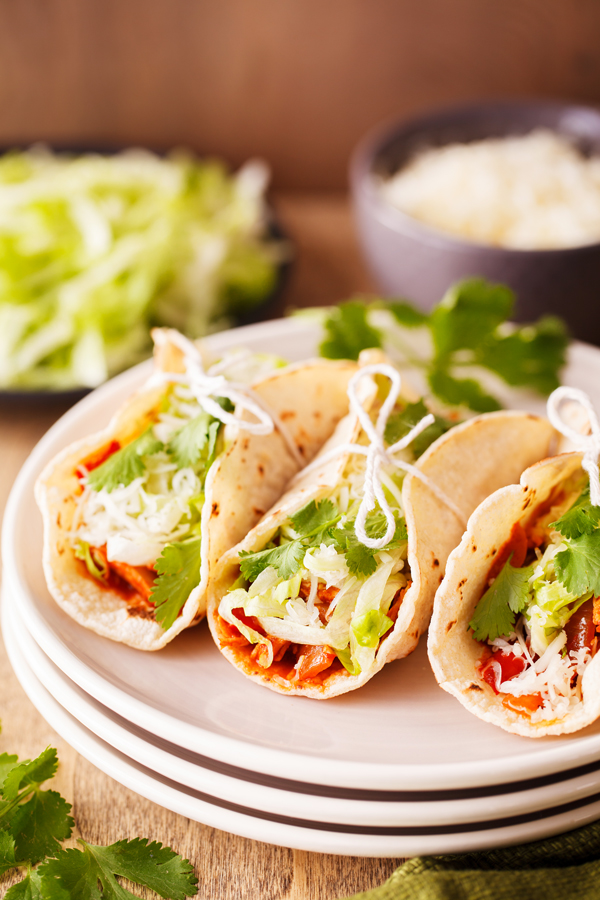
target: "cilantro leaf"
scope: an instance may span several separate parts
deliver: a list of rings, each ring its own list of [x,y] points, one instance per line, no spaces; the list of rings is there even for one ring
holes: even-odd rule
[[[0,830],[0,876],[13,867],[14,867],[16,861],[15,850],[15,843],[12,834],[8,831],[4,830]]]
[[[368,309],[362,301],[353,300],[342,304],[332,310],[324,325],[328,337],[320,344],[320,352],[321,356],[332,359],[357,359],[362,350],[370,348],[378,348],[382,346],[382,334],[378,329],[369,324],[367,316]]]
[[[260,573],[269,566],[273,566],[281,577],[285,579],[292,577],[301,567],[306,550],[301,541],[298,539],[256,552],[241,551],[239,555],[241,575],[249,582],[254,582]]]
[[[499,375],[508,384],[515,386],[527,386],[543,394],[550,394],[560,383],[557,373],[565,364],[567,340],[564,327],[560,320],[553,317],[544,317],[534,326],[524,326],[509,334],[497,336],[481,345],[476,351],[474,361]]]
[[[566,540],[566,549],[558,552],[553,559],[557,578],[571,594],[578,597],[590,591],[596,596],[600,595],[600,530],[596,530],[591,533],[583,533],[579,537]]]
[[[429,320],[429,316],[414,307],[409,303],[405,301],[389,301],[387,307],[397,321],[402,325],[409,328],[416,328],[428,324]]]
[[[590,534],[600,526],[600,508],[592,506],[590,499],[588,486],[582,493],[575,503],[555,522],[549,526],[555,529],[566,538],[577,538],[584,534]]]
[[[387,522],[385,516],[380,510],[369,514],[366,520],[365,527],[366,534],[370,538],[379,538],[385,535],[387,528]],[[407,540],[408,534],[405,519],[397,512],[395,513],[396,523],[396,528],[392,539],[386,544],[384,549],[394,549],[400,544]],[[354,522],[351,526],[354,527]]]
[[[430,325],[438,362],[448,357],[457,350],[468,349],[477,349],[486,338],[503,322],[511,315],[514,305],[514,294],[507,286],[490,283],[481,278],[472,278],[461,281],[450,287],[440,302],[430,315]]]
[[[382,347],[402,362],[423,369],[433,393],[452,406],[467,406],[479,413],[501,408],[500,403],[474,379],[458,377],[458,371],[470,366],[486,368],[511,385],[528,387],[547,395],[559,384],[558,374],[565,361],[569,337],[564,323],[556,317],[543,317],[536,324],[505,327],[506,320],[513,314],[514,293],[504,285],[492,284],[481,278],[469,278],[451,286],[439,304],[427,315],[404,301],[366,303],[357,298],[332,310],[323,324],[328,336],[321,345],[320,354],[332,358],[357,358],[360,350],[370,347]],[[430,350],[411,333],[418,328],[427,329],[431,338]],[[373,310],[378,310],[377,325],[372,322]],[[389,325],[381,318],[387,310]]]
[[[193,467],[198,463],[206,447],[207,450],[206,456],[209,461],[214,451],[217,434],[221,423],[206,412],[202,412],[184,425],[171,439],[167,447],[167,451],[172,457],[179,468]]]
[[[1,753],[0,756],[0,786],[3,783],[9,771],[15,767],[18,763],[18,756],[5,753]]]
[[[37,790],[27,802],[19,805],[10,822],[10,829],[15,839],[16,855],[19,860],[27,860],[34,865],[46,856],[53,856],[60,848],[60,842],[69,838],[75,821],[69,816],[71,807],[57,791],[41,791]]]
[[[302,537],[306,538],[323,532],[335,524],[339,520],[340,516],[337,506],[334,502],[328,499],[318,501],[312,500],[296,513],[289,518],[295,531]]]
[[[428,382],[433,392],[446,403],[452,406],[459,406],[464,405],[477,412],[488,412],[497,410],[502,408],[500,403],[491,395],[485,391],[475,379],[459,379],[455,378],[442,369],[436,367],[431,370],[428,376]]]
[[[377,565],[375,558],[375,551],[356,540],[345,552],[345,557],[349,572],[358,577],[367,577],[371,575],[376,571]]]
[[[400,440],[430,412],[421,398],[418,402],[408,404],[403,410],[391,413],[386,426],[385,435],[386,442],[391,445]],[[443,417],[435,416],[435,421],[416,437],[410,445],[415,458],[421,456],[430,445],[453,426],[453,423]]]
[[[142,435],[110,456],[104,463],[91,471],[87,477],[87,483],[94,491],[99,491],[104,487],[109,493],[120,486],[127,486],[137,478],[143,475],[145,467],[142,457],[152,455],[163,449],[163,444],[154,437],[151,426]]]
[[[41,879],[37,871],[30,871],[23,880],[12,886],[5,894],[4,900],[44,900],[41,890]]]
[[[11,767],[0,786],[0,791],[4,800],[12,801],[16,798],[21,788],[30,785],[38,785],[53,777],[58,766],[57,752],[55,748],[48,747],[33,761],[26,760]]]
[[[200,581],[200,559],[201,537],[197,537],[166,545],[155,564],[159,577],[155,580],[150,597],[155,606],[155,619],[166,630],[172,626],[193,589],[197,587]]]
[[[533,572],[533,566],[515,568],[510,563],[511,555],[498,576],[482,597],[476,607],[469,626],[473,630],[475,639],[479,641],[492,640],[500,636],[506,636],[510,634],[514,626],[516,615],[526,608],[530,590],[529,579]]]
[[[47,860],[39,869],[43,897],[47,900],[87,900],[122,900],[136,896],[117,882],[117,877],[124,877],[136,884],[150,888],[166,900],[182,900],[197,893],[197,882],[190,863],[159,843],[140,839],[119,841],[107,847],[92,845],[80,840],[83,849],[60,850],[55,859]]]

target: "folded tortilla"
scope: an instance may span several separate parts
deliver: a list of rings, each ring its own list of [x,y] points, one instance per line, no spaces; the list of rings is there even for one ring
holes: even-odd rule
[[[306,643],[290,639],[285,650],[286,628],[273,624],[274,618],[254,616],[266,635],[264,644],[248,641],[235,625],[234,592],[239,589],[242,554],[262,551],[294,515],[314,500],[317,504],[334,495],[349,460],[348,452],[308,471],[245,538],[222,559],[209,590],[208,619],[211,631],[224,656],[250,679],[280,693],[326,699],[360,687],[386,664],[412,653],[429,622],[435,591],[439,587],[449,553],[459,543],[465,524],[420,480],[412,474],[403,479],[402,496],[407,533],[407,583],[381,604],[385,614],[398,615],[392,627],[375,612],[361,619],[360,639],[377,649],[360,672],[351,671],[355,666],[346,666],[343,648],[330,665],[313,675],[298,677],[306,660],[316,658],[319,636],[306,630]],[[435,441],[419,459],[416,466],[458,506],[466,518],[492,490],[518,479],[523,467],[546,456],[554,439],[554,431],[545,419],[519,412],[488,413],[457,426]],[[343,419],[319,457],[346,443],[360,441],[361,427],[354,412]],[[390,629],[378,642],[371,631],[379,626]],[[335,648],[322,644],[323,659],[331,658]],[[375,393],[363,397],[363,407],[369,409]],[[377,558],[376,577],[385,563],[381,554]],[[267,640],[272,644],[273,663],[265,649]],[[322,595],[329,603],[331,596],[324,582]],[[353,590],[360,590],[368,578],[362,578]],[[336,617],[330,606],[326,616]]]
[[[43,565],[50,593],[61,607],[80,624],[104,636],[143,650],[158,650],[184,629],[205,616],[207,586],[214,566],[224,553],[244,536],[277,499],[300,466],[277,429],[266,435],[255,435],[229,423],[222,427],[222,449],[207,472],[201,516],[201,544],[198,562],[198,584],[187,597],[174,623],[165,630],[153,617],[152,611],[91,576],[82,560],[75,557],[72,530],[81,488],[79,466],[102,456],[116,444],[124,448],[154,423],[168,386],[145,387],[128,400],[105,429],[64,449],[45,469],[36,483],[36,497],[44,522]],[[251,386],[255,394],[283,423],[303,462],[309,462],[348,410],[347,384],[357,365],[346,361],[312,360],[279,368]],[[154,364],[158,371],[183,372],[183,354],[169,338],[169,330],[158,330]],[[236,410],[235,416],[245,418],[247,413]]]
[[[585,483],[586,476],[581,467],[582,453],[567,453],[541,461],[522,473],[520,483],[503,488],[486,499],[471,517],[461,543],[450,556],[444,581],[436,595],[428,642],[429,655],[436,678],[443,689],[455,696],[468,709],[480,718],[513,733],[533,737],[571,733],[593,722],[600,714],[600,655],[592,656],[579,679],[580,698],[574,698],[574,706],[561,716],[553,717],[522,706],[525,695],[517,697],[509,693],[510,680],[505,680],[506,690],[497,693],[483,676],[490,649],[487,643],[476,640],[469,626],[476,608],[490,581],[490,574],[497,576],[511,549],[513,537],[521,526],[528,535],[539,517],[552,511],[551,519],[556,520],[560,512],[553,512],[566,488],[572,492],[574,485]]]

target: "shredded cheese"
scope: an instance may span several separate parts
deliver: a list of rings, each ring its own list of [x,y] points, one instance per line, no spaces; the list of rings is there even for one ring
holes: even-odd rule
[[[600,241],[600,157],[585,158],[567,138],[547,130],[537,130],[527,135],[448,145],[423,151],[392,177],[380,184],[380,195],[395,207],[433,227],[471,241],[521,249],[550,249],[584,245]]]

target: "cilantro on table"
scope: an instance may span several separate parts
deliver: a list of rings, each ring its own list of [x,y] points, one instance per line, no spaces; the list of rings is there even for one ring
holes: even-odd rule
[[[270,566],[274,567],[282,578],[288,579],[300,570],[307,550],[320,547],[322,543],[332,546],[339,552],[344,554],[350,573],[359,577],[365,577],[374,573],[376,569],[375,551],[359,543],[354,530],[355,519],[347,520],[339,526],[341,515],[333,500],[325,499],[320,501],[312,500],[290,518],[291,526],[298,536],[290,541],[283,541],[278,545],[272,543],[263,550],[255,552],[241,551],[239,555],[241,576],[248,582],[254,582],[260,573]],[[386,533],[386,523],[383,513],[377,512],[367,517],[366,532],[369,537],[379,537]],[[406,539],[407,534],[404,519],[400,517],[397,521],[395,533],[391,541],[386,545],[386,549],[393,549]]]
[[[121,885],[116,878],[123,877],[136,884],[149,888],[167,900],[182,900],[197,893],[197,881],[190,863],[156,841],[151,843],[144,839],[122,840],[106,847],[96,846],[79,839],[82,849],[63,849],[60,844],[71,836],[74,822],[70,814],[71,806],[57,791],[41,789],[42,784],[54,776],[59,765],[55,748],[47,748],[36,759],[20,761],[16,755],[0,754],[0,878],[11,869],[24,869],[24,878],[4,893],[4,900],[123,900],[136,896]]]
[[[87,483],[93,490],[98,491],[104,488],[110,493],[119,486],[125,487],[144,474],[145,466],[142,457],[153,455],[163,449],[163,444],[155,438],[151,426],[139,437],[114,453],[104,462],[88,474]]]
[[[477,605],[469,625],[473,631],[475,639],[479,641],[493,640],[498,637],[507,636],[513,631],[516,615],[524,611],[527,606],[530,591],[529,580],[533,572],[534,566],[515,568],[510,564],[511,556]]]
[[[511,386],[530,388],[542,394],[548,394],[559,385],[558,373],[564,364],[568,338],[564,323],[555,317],[543,317],[535,324],[518,326],[507,323],[514,310],[515,296],[507,286],[492,284],[478,277],[458,282],[449,289],[439,304],[427,315],[404,301],[388,302],[378,300],[368,303],[358,297],[331,310],[324,322],[326,336],[320,347],[321,355],[330,358],[357,358],[361,350],[375,347],[384,349],[393,357],[424,371],[431,391],[447,405],[468,407],[477,412],[493,411],[502,405],[476,377],[465,377],[465,370],[488,370]],[[431,349],[419,355],[416,348],[422,342]]]
[[[155,605],[155,619],[166,631],[173,624],[193,589],[198,586],[200,579],[200,556],[201,536],[196,536],[183,541],[167,544],[154,565],[158,575],[154,583],[150,598]]]

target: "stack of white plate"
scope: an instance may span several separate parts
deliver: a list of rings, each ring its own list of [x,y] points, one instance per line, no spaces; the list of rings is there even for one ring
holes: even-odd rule
[[[424,642],[410,658],[389,665],[361,690],[324,702],[278,695],[248,681],[219,654],[204,624],[188,631],[159,653],[144,653],[102,638],[79,626],[58,608],[47,591],[41,565],[42,528],[33,496],[34,481],[45,464],[65,445],[102,427],[122,400],[148,375],[147,363],[114,380],[78,404],[41,440],[16,481],[5,516],[3,630],[12,666],[31,700],[56,731],[97,767],[140,794],[189,818],[251,838],[310,851],[369,856],[403,856],[479,849],[540,838],[582,825],[600,816],[600,723],[572,736],[531,740],[510,735],[471,716],[458,702],[438,688],[428,664]],[[315,352],[316,330],[312,325],[286,321],[251,327],[211,339],[216,350],[242,345],[298,359]],[[579,344],[568,372],[568,382],[581,387],[600,382],[600,352]]]

